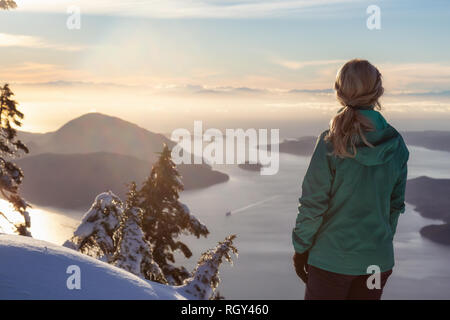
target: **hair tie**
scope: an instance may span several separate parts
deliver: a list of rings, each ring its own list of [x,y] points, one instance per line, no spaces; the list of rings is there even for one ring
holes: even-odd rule
[[[345,106],[353,110],[370,110],[374,108],[374,106],[373,105],[365,106],[359,106],[347,105]]]

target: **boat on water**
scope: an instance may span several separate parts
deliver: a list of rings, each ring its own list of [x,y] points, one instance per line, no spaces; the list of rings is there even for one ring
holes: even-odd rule
[[[226,212],[226,216],[231,216],[231,211],[227,211],[229,212]]]

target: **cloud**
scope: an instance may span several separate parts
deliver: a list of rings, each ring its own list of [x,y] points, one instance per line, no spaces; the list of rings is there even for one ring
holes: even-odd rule
[[[443,90],[441,91],[401,91],[397,93],[397,95],[414,96],[420,96],[439,97],[450,97],[450,90]]]
[[[27,81],[37,77],[42,79],[48,77],[53,78],[59,75],[74,74],[74,70],[66,70],[53,65],[27,63],[23,65],[14,67],[12,70],[24,72],[30,76],[25,78],[9,77],[7,81],[25,86],[46,87],[59,88],[64,87],[105,88],[150,90],[154,93],[169,94],[190,94],[201,95],[252,96],[270,95],[281,96],[293,96],[305,94],[315,96],[333,96],[335,91],[331,88],[315,89],[302,88],[286,89],[282,89],[274,87],[264,87],[258,88],[254,87],[230,86],[219,86],[188,84],[184,85],[176,84],[165,84],[155,85],[139,84],[131,85],[127,83],[105,81],[100,78],[95,81],[67,80]],[[450,90],[412,90],[390,90],[384,95],[389,96],[406,96],[429,97],[450,97]],[[296,105],[287,105],[279,104],[278,107],[291,107]],[[83,74],[84,79],[89,77],[95,79],[87,74]]]
[[[110,87],[136,89],[145,89],[157,94],[163,94],[187,95],[191,94],[207,96],[234,96],[301,95],[310,94],[316,96],[329,96],[333,94],[332,86],[337,67],[331,65],[341,60],[320,60],[316,61],[303,61],[302,64],[306,66],[313,66],[314,71],[309,70],[307,75],[300,71],[294,79],[286,80],[282,73],[278,74],[272,73],[270,78],[258,82],[248,74],[237,80],[233,78],[224,78],[218,83],[204,79],[165,77],[161,78],[156,75],[143,75],[139,77],[132,74],[128,77],[111,77],[106,74],[100,74],[95,70],[54,64],[33,62],[29,61],[18,64],[2,66],[2,78],[9,82],[17,84],[54,87]],[[386,63],[376,64],[382,73],[387,96],[421,96],[450,97],[450,67],[447,63],[402,63],[398,64]]]
[[[441,93],[450,89],[450,65],[444,62],[426,63],[419,63],[401,63],[397,64],[391,63],[387,63],[378,65],[383,77],[384,86],[393,94],[400,94],[429,93],[433,92],[437,93]]]
[[[327,89],[295,89],[289,90],[289,93],[310,93],[324,95],[328,95],[333,93],[334,91],[333,89],[329,88]]]
[[[39,83],[52,82],[56,83],[66,81],[60,79],[68,79],[69,77],[73,79],[86,79],[90,77],[90,74],[80,70],[72,69],[59,65],[27,61],[22,63],[5,66],[1,66],[2,70],[0,80],[12,83],[25,84],[36,83],[36,80],[39,79]]]
[[[260,94],[268,92],[268,90],[267,89],[263,89],[247,87],[219,86],[221,87],[200,86],[196,86],[200,88],[196,90],[195,89],[195,93],[206,94]]]
[[[302,110],[306,109],[310,109],[324,111],[330,111],[334,110],[339,106],[337,102],[336,101],[328,102],[318,102],[309,101],[305,102],[291,102],[271,103],[264,105],[268,107],[280,109],[293,108]]]
[[[274,63],[281,66],[292,70],[296,70],[301,69],[307,67],[317,67],[342,64],[346,62],[346,60],[320,60],[304,61],[282,60],[278,59],[274,59],[273,62]]]
[[[383,84],[386,90],[386,94],[395,95],[420,95],[448,96],[450,87],[450,64],[447,62],[412,62],[410,63],[374,63],[379,69],[383,76]],[[300,61],[277,59],[272,59],[271,62],[281,66],[290,70],[301,70],[308,67],[308,79],[303,81],[301,72],[298,77],[301,89],[291,89],[292,93],[301,92],[308,92],[304,89],[318,89],[319,92],[322,88],[331,87],[334,82],[334,78],[338,69],[347,60],[312,60]],[[328,93],[325,89],[322,93]]]
[[[75,46],[71,45],[69,46],[61,44],[57,44],[49,42],[39,37],[26,35],[9,34],[5,33],[0,33],[0,47],[18,47],[29,48],[52,49],[64,51],[77,51],[82,50],[82,46]]]
[[[303,10],[321,7],[327,5],[355,2],[355,0],[280,0],[276,1],[270,0],[236,0],[232,1],[222,0],[155,0],[151,1],[133,0],[112,1],[108,0],[80,0],[75,3],[80,7],[82,12],[100,14],[141,16],[163,18],[244,18],[282,16],[291,15]],[[55,0],[43,0],[39,1],[25,0],[17,0],[19,10],[46,11],[51,11],[66,12],[68,6],[73,4],[73,1],[65,0],[53,1]]]
[[[385,103],[386,107],[389,112],[403,113],[407,113],[412,114],[415,112],[433,112],[446,113],[450,112],[450,104],[448,101],[430,100],[413,100],[409,101],[405,100],[403,101],[390,101],[387,103]]]

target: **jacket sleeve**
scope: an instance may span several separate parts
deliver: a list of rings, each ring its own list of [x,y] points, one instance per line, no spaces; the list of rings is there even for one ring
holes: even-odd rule
[[[326,133],[325,131],[318,139],[307,171],[302,184],[302,194],[299,200],[298,213],[295,227],[292,233],[292,241],[296,252],[302,253],[310,249],[313,243],[316,234],[322,223],[323,215],[329,207],[330,193],[334,175],[334,171],[332,164],[325,141],[323,139]]]
[[[397,226],[399,215],[405,212],[405,195],[407,176],[407,163],[409,154],[407,154],[407,157],[402,166],[400,172],[399,176],[394,187],[391,195],[390,208],[390,223],[393,234],[395,234]]]

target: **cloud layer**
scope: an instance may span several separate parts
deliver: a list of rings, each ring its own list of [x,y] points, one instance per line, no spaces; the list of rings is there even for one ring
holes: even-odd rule
[[[161,18],[249,18],[283,16],[288,16],[306,10],[317,8],[326,5],[330,5],[353,2],[359,2],[359,0],[280,0],[276,1],[266,0],[237,0],[233,1],[221,0],[156,0],[152,1],[130,0],[117,1],[101,0],[80,0],[75,2],[68,0],[43,0],[39,1],[31,0],[17,0],[19,10],[30,11],[40,11],[65,12],[69,6],[76,5],[80,7],[82,12],[100,14],[123,15],[141,16]]]
[[[4,33],[0,33],[0,47],[13,47],[34,48],[38,48],[42,49],[42,48],[59,50],[64,51],[78,51],[82,49],[80,46],[66,45],[49,42],[40,37],[25,35],[12,34]]]

